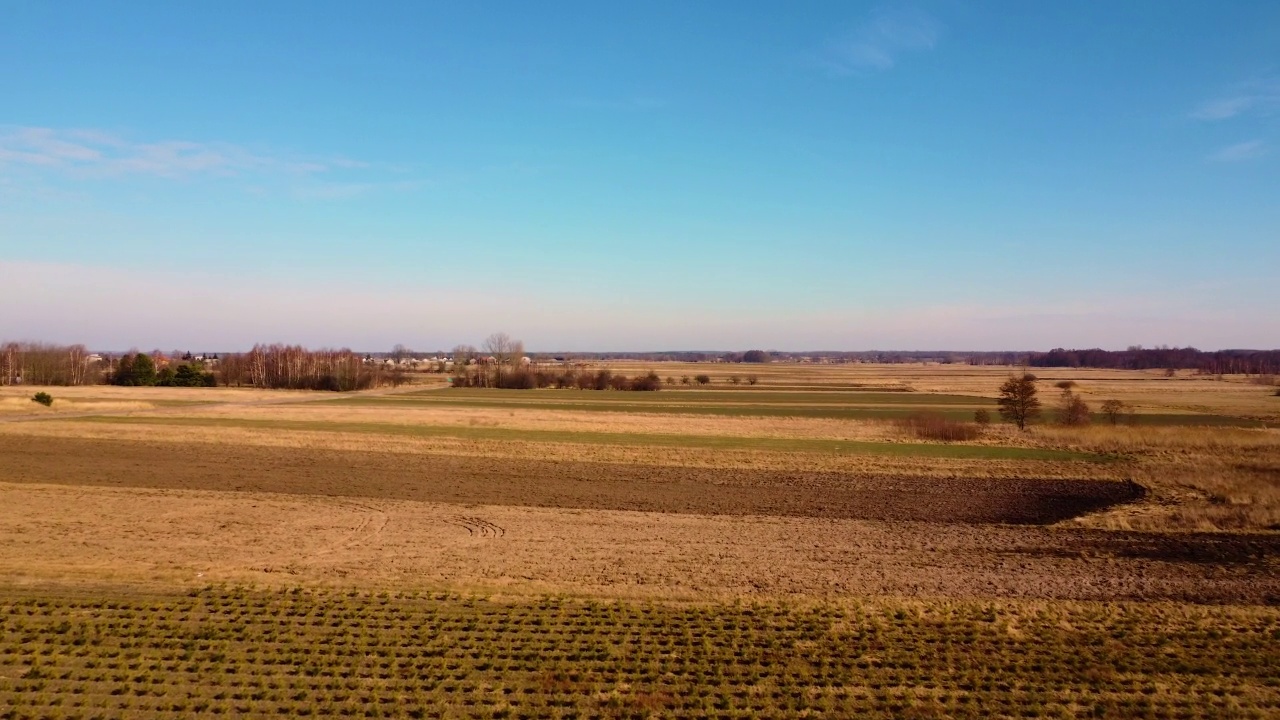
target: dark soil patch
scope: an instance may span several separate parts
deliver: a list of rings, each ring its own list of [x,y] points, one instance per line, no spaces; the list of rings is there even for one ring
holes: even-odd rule
[[[0,480],[80,485],[267,492],[457,503],[733,515],[765,515],[874,520],[967,523],[1048,524],[1141,497],[1142,490],[1137,485],[1095,480],[1027,479],[935,479],[901,476],[853,476],[841,473],[691,468],[368,452],[196,444],[192,445],[66,438],[8,437],[0,439]]]

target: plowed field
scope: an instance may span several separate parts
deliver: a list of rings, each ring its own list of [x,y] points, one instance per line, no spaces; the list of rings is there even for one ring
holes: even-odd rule
[[[725,515],[766,515],[854,519],[978,523],[1047,524],[1141,497],[1140,487],[1106,480],[942,478],[898,476],[851,476],[844,473],[672,467],[585,462],[464,457],[193,444],[177,450],[172,444],[67,438],[0,437],[0,477],[13,482],[62,483],[99,486],[252,491],[438,502]]]

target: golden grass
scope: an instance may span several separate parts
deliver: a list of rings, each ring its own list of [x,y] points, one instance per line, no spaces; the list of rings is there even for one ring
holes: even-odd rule
[[[1188,427],[1137,427],[1098,425],[1084,428],[1038,427],[1031,435],[1052,447],[1121,454],[1135,458],[1130,471],[1134,480],[1149,488],[1153,495],[1146,507],[1117,509],[1090,520],[1102,526],[1139,529],[1237,530],[1280,529],[1280,430]]]
[[[76,399],[56,398],[52,406],[46,407],[34,402],[28,397],[0,397],[0,415],[54,416],[67,413],[100,412],[125,412],[151,410],[158,407],[157,403],[136,400],[118,399]]]

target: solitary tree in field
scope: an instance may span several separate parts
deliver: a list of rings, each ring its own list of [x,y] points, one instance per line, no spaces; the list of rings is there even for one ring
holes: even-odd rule
[[[1090,423],[1090,409],[1087,403],[1078,395],[1068,392],[1064,392],[1061,399],[1058,414],[1059,423],[1069,426],[1082,426]]]
[[[1108,419],[1112,425],[1116,425],[1120,417],[1124,412],[1126,408],[1126,404],[1119,400],[1111,399],[1103,402],[1101,406],[1101,411]]]
[[[695,376],[695,382],[699,385],[705,385],[710,383],[711,379],[709,375],[705,374],[699,374]]]
[[[1022,376],[1013,375],[1000,386],[998,403],[1000,415],[1007,421],[1015,423],[1019,428],[1025,430],[1027,423],[1039,416],[1041,404],[1037,396],[1036,379],[1034,375],[1025,372]]]

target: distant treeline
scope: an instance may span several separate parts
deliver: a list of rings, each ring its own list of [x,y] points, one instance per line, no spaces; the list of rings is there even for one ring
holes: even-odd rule
[[[7,342],[0,346],[0,385],[52,385],[69,386],[101,383],[101,374],[84,345],[59,346],[54,344],[23,342]]]
[[[246,386],[268,389],[296,389],[342,391],[363,390],[387,384],[399,384],[403,379],[403,372],[385,369],[381,364],[365,363],[362,356],[348,349],[311,351],[300,346],[274,345],[256,345],[247,353],[223,354],[217,368],[220,382],[227,386]]]
[[[1045,353],[1031,353],[1026,364],[1035,367],[1080,367],[1135,370],[1158,369],[1190,369],[1209,374],[1280,374],[1280,350],[1261,351],[1255,350],[1227,350],[1206,352],[1191,348],[1145,348],[1134,347],[1123,351],[1110,351],[1098,349],[1075,350],[1055,349]]]
[[[630,378],[622,374],[615,374],[608,369],[591,370],[566,366],[558,369],[538,368],[524,366],[506,367],[496,362],[483,362],[479,364],[460,366],[451,379],[452,387],[472,387],[513,389],[568,388],[591,390],[655,391],[662,388],[662,380],[654,371]]]

